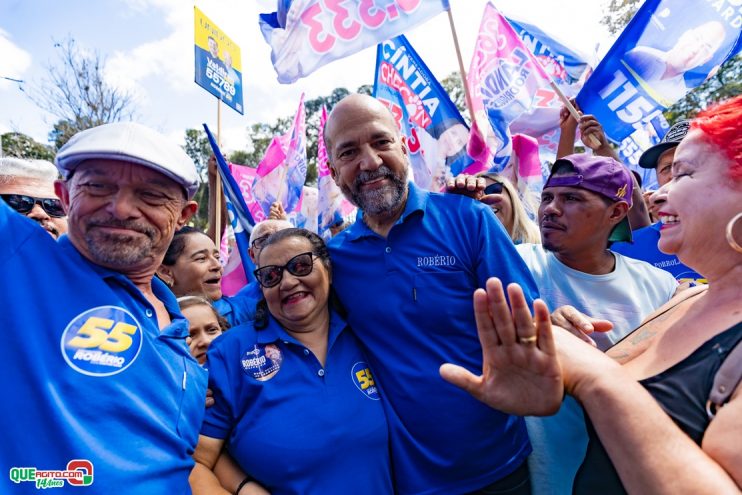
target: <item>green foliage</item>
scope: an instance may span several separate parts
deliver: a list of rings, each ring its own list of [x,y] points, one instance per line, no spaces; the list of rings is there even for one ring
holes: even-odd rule
[[[17,132],[8,132],[0,136],[0,140],[2,143],[2,155],[19,158],[32,159],[37,159],[53,161],[55,154],[51,147],[37,142],[27,135]]]
[[[608,28],[610,34],[614,35],[621,32],[631,19],[639,8],[643,0],[610,0],[606,7],[606,11],[604,11],[604,16],[600,22]]]
[[[201,179],[201,184],[196,194],[193,199],[198,203],[199,207],[191,222],[194,227],[205,231],[208,223],[208,195],[207,168],[208,160],[212,153],[208,140],[204,131],[199,129],[187,129],[185,132],[185,144],[183,148],[186,153],[193,161]]]
[[[458,71],[454,71],[444,78],[440,83],[449,96],[469,126],[471,125],[470,118],[466,103],[466,98],[460,73]]]
[[[711,103],[727,99],[742,94],[742,56],[738,55],[724,63],[717,72],[704,83],[688,93],[664,112],[666,118],[671,124],[681,119],[691,119],[701,110],[705,108]]]

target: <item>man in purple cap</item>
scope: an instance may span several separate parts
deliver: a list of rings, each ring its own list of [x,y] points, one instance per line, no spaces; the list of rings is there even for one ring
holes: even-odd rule
[[[584,329],[600,349],[605,350],[636,327],[645,317],[672,297],[678,285],[671,275],[644,262],[624,257],[609,250],[609,242],[616,240],[631,240],[631,232],[627,214],[631,204],[633,182],[629,170],[613,158],[583,154],[573,154],[557,160],[542,192],[538,215],[542,244],[523,244],[516,246],[534,278],[542,298],[552,310],[567,305],[584,314],[607,321],[592,320],[593,328]],[[574,400],[567,398],[556,416],[541,418],[527,418],[526,422],[534,450],[529,460],[534,493],[571,493],[573,480],[583,458],[588,443],[581,410]]]
[[[699,274],[679,261],[676,255],[662,253],[658,248],[658,244],[662,222],[658,222],[633,232],[633,242],[617,242],[611,246],[611,250],[628,257],[645,261],[672,274],[679,282],[692,284],[705,283],[705,279]],[[662,188],[672,179],[671,169],[676,148],[689,131],[690,121],[684,120],[675,123],[668,131],[661,141],[644,152],[639,159],[639,165],[644,168],[654,168],[660,189],[651,196],[649,208],[653,215],[657,216],[666,199],[666,194]]]

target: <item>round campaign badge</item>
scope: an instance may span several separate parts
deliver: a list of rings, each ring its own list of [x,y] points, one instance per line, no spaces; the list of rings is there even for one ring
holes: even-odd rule
[[[281,350],[277,345],[273,344],[259,345],[255,345],[252,350],[244,352],[241,358],[241,365],[246,373],[259,381],[265,381],[270,379],[280,370],[283,357]]]
[[[368,398],[374,400],[380,400],[380,396],[370,369],[367,363],[363,362],[358,362],[353,365],[351,372],[351,378],[358,389]]]
[[[62,355],[70,367],[83,374],[91,376],[109,376],[122,372],[136,360],[140,352],[143,340],[141,326],[131,313],[122,308],[114,306],[100,306],[88,310],[74,317],[67,326],[62,335],[61,342]]]

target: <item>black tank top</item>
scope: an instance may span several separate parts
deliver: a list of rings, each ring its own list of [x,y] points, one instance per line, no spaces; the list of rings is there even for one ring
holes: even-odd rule
[[[731,328],[717,335],[706,342],[685,359],[660,374],[639,381],[657,401],[662,408],[684,432],[700,446],[703,436],[710,421],[706,412],[706,405],[716,373],[728,354],[742,339],[742,321]],[[585,459],[577,474],[573,494],[622,494],[626,493],[618,476],[586,413],[586,419],[589,442]]]

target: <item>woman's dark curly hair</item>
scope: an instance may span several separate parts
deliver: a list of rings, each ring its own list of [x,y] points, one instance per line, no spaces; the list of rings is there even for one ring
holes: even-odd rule
[[[311,246],[311,252],[318,258],[331,276],[332,274],[332,268],[329,251],[322,238],[310,231],[302,228],[290,228],[277,231],[268,238],[261,251],[261,255],[268,246],[290,238],[298,237],[307,239]],[[257,303],[255,316],[254,329],[259,330],[264,329],[268,323],[269,311],[264,297]],[[331,286],[329,306],[344,316],[344,311],[341,306]]]

